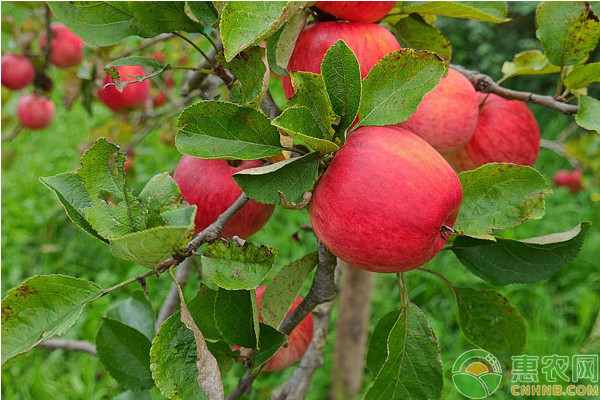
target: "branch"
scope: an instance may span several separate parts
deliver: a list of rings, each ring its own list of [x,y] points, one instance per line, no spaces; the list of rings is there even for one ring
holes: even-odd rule
[[[132,55],[142,51],[151,46],[160,42],[171,39],[176,36],[171,33],[164,33],[156,36],[152,38],[142,41],[140,45],[137,47],[129,50],[120,55],[117,59],[128,57]]]
[[[42,69],[44,73],[49,64],[50,60],[50,53],[52,37],[51,20],[51,11],[47,3],[44,3],[45,17],[45,21],[46,41],[45,45],[42,50],[42,54],[44,58],[44,61]]]
[[[159,312],[155,326],[155,330],[158,331],[163,322],[176,311],[179,305],[179,296],[177,286],[174,282]],[[188,258],[183,261],[177,270],[176,279],[182,289],[185,287],[189,278],[194,262],[193,258]]]
[[[577,113],[579,108],[578,106],[564,103],[552,97],[529,92],[525,92],[504,88],[499,85],[489,76],[477,71],[469,70],[461,66],[452,64],[451,67],[459,72],[469,79],[477,91],[484,93],[492,93],[504,98],[509,99],[518,100],[546,107],[563,113],[567,115],[571,115]]]
[[[72,351],[76,351],[85,352],[90,354],[96,356],[97,354],[96,348],[94,344],[90,342],[82,340],[67,340],[63,339],[51,338],[46,341],[41,343],[37,345],[38,348],[57,349]]]
[[[203,73],[196,71],[192,71],[187,74],[181,86],[180,93],[184,97],[189,95],[194,89],[200,88],[202,83],[204,79],[207,75]],[[203,58],[198,64],[198,69],[206,69],[210,66],[207,60]],[[211,59],[215,59],[217,52],[216,48],[212,48],[207,52],[207,56]],[[222,48],[222,43],[219,39],[216,44],[216,46],[218,49]]]
[[[261,103],[261,108],[270,119],[272,120],[278,117],[282,112],[277,105],[274,100],[269,91],[267,90],[265,97]]]

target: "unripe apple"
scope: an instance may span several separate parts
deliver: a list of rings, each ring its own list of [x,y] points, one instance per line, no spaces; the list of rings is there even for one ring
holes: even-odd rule
[[[231,161],[219,159],[213,160],[207,160],[183,155],[176,168],[174,175],[174,179],[180,187],[183,197],[191,204],[195,204],[198,208],[195,221],[195,233],[199,232],[215,221],[243,192],[232,178],[233,174],[243,170],[262,166],[263,162],[259,160],[243,161]],[[263,227],[269,219],[274,209],[274,205],[262,204],[251,199],[242,209],[233,216],[225,226],[222,235],[224,237],[231,237],[235,235],[244,238],[251,236]]]
[[[327,50],[339,40],[343,40],[355,54],[360,66],[361,77],[364,78],[375,65],[386,55],[401,48],[393,34],[383,27],[375,24],[371,24],[340,22],[324,22],[310,25],[303,30],[299,36],[289,61],[287,69],[291,71],[303,71],[315,73],[320,73],[321,63]],[[291,98],[294,92],[291,83],[290,76],[283,76],[282,81],[284,92],[287,98]]]
[[[98,97],[107,107],[114,111],[121,111],[126,112],[136,108],[143,107],[150,96],[150,81],[146,81],[129,84],[124,88],[122,92],[119,92],[114,85],[107,86],[106,88],[98,90]],[[126,82],[135,81],[135,76],[146,76],[143,68],[139,66],[120,66],[116,68],[119,74],[120,79]],[[107,74],[103,84],[112,83],[113,79]]]
[[[582,173],[580,169],[576,169],[570,172],[565,170],[560,170],[556,172],[553,178],[554,184],[558,187],[567,187],[572,193],[576,193],[580,192],[583,188],[582,183]]]
[[[18,105],[18,113],[19,119],[22,125],[30,129],[42,129],[49,125],[53,119],[56,111],[55,106],[51,100],[41,95],[27,94],[20,99]]]
[[[455,151],[466,145],[473,135],[477,124],[479,111],[477,94],[473,86],[465,76],[453,69],[449,69],[447,76],[441,79],[439,84],[431,92],[427,94],[419,104],[416,112],[406,121],[399,124],[399,126],[416,134],[424,139],[437,150],[442,153],[447,153]]]
[[[18,90],[27,86],[34,80],[35,74],[34,66],[28,58],[12,53],[5,53],[1,59],[1,84],[9,89]]]
[[[84,42],[69,30],[63,24],[55,23],[51,25],[50,62],[60,68],[66,68],[75,66],[79,64],[84,56],[82,50]],[[46,44],[46,35],[44,32],[40,38],[39,45],[40,51],[43,51]]]
[[[393,126],[383,127],[361,127],[354,132],[340,149],[314,189],[309,209],[311,222],[316,235],[333,254],[355,267],[369,271],[391,273],[403,272],[420,267],[435,256],[443,247],[457,216],[462,200],[462,188],[456,173],[438,152],[421,138],[404,129]]]
[[[381,19],[388,14],[389,11],[393,9],[397,2],[395,1],[320,1],[316,3],[315,7],[332,15],[341,19],[353,22],[372,23]]]
[[[515,100],[508,100],[490,93],[483,105],[479,109],[479,115],[477,125],[474,134],[467,144],[456,152],[445,155],[447,159],[456,171],[472,170],[490,162],[504,162],[530,166],[534,164],[540,149],[540,134],[538,125],[536,120],[526,103]],[[488,94],[478,93],[478,102],[483,101]]]

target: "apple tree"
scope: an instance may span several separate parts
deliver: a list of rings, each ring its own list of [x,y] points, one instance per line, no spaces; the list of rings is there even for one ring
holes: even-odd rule
[[[497,82],[485,74],[452,64],[452,44],[434,24],[438,15],[500,24],[508,21],[505,2],[47,2],[37,54],[24,38],[23,53],[2,56],[2,85],[15,91],[33,83],[34,91],[19,102],[20,127],[42,129],[52,120],[55,106],[42,94],[52,89],[52,68],[77,67],[78,90],[71,96],[87,106],[98,100],[120,116],[115,122],[134,132],[123,148],[107,138],[99,138],[82,153],[78,170],[39,179],[55,195],[70,220],[83,232],[108,246],[112,255],[140,266],[138,274],[111,287],[64,275],[34,276],[8,292],[2,302],[2,364],[10,362],[38,346],[93,350],[123,390],[137,393],[156,387],[164,397],[175,399],[239,399],[265,371],[295,367],[292,376],[270,394],[272,399],[304,399],[315,371],[320,366],[334,300],[339,293],[339,271],[343,266],[341,316],[362,312],[347,303],[364,293],[347,292],[363,271],[397,274],[398,303],[376,324],[367,350],[356,349],[358,377],[343,382],[346,399],[364,392],[364,399],[442,398],[444,380],[441,348],[424,312],[409,297],[405,274],[426,273],[440,278],[455,295],[461,332],[473,346],[495,353],[504,364],[525,349],[527,325],[517,309],[498,291],[456,286],[427,263],[444,249],[453,253],[466,270],[492,285],[533,284],[551,276],[576,258],[591,223],[574,221],[572,230],[523,239],[504,238],[501,231],[543,217],[550,186],[533,166],[542,145],[569,159],[578,176],[556,176],[556,183],[579,191],[600,167],[584,150],[600,129],[600,100],[589,95],[588,87],[599,80],[599,64],[588,61],[600,38],[600,23],[588,2],[541,2],[536,10],[536,34],[542,49],[522,52],[502,66],[503,78]],[[278,249],[246,240],[266,223],[276,206],[309,213],[315,237],[314,251],[272,273]],[[158,124],[176,121],[175,147],[183,155],[173,176],[159,170],[137,194],[126,181],[128,155]],[[166,299],[157,317],[145,296],[133,296],[102,319],[95,344],[58,340],[95,301],[128,285],[172,278],[171,292],[145,294]],[[541,140],[538,124],[526,103],[536,104],[573,117],[573,129],[590,131],[575,141],[568,134],[553,142]],[[505,88],[503,83],[518,75],[556,74],[556,94],[548,95]],[[203,58],[198,66],[188,66],[183,59],[148,52],[152,45],[174,40],[187,52],[198,52]],[[201,264],[202,282],[193,298],[184,298],[183,291],[194,260]],[[234,361],[245,365],[245,373],[230,388],[222,382]],[[276,102],[268,86],[280,76],[286,98]],[[375,378],[366,388],[359,385],[365,367]],[[175,73],[180,74],[180,99],[173,95]],[[153,98],[151,84],[164,90]]]

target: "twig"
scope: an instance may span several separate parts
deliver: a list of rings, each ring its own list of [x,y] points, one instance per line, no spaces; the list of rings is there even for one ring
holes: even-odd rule
[[[436,276],[444,281],[455,294],[456,292],[456,290],[454,285],[443,275],[435,271],[425,268],[420,267],[419,270]]]
[[[483,93],[492,93],[504,98],[518,100],[546,107],[563,113],[567,115],[574,114],[578,112],[579,107],[574,105],[563,103],[550,96],[548,96],[527,92],[518,91],[501,87],[490,77],[477,71],[470,70],[458,65],[451,65],[451,67],[461,73],[470,80],[476,90]]]
[[[39,348],[55,349],[59,349],[71,351],[76,351],[85,352],[90,354],[96,356],[97,354],[96,348],[94,344],[90,342],[82,340],[67,340],[63,339],[51,338],[44,342],[43,342],[36,346]]]
[[[567,155],[565,147],[563,143],[561,143],[544,139],[541,139],[540,144],[541,148],[545,148],[551,150],[560,156],[567,160],[572,167],[576,168],[580,166],[579,162],[574,158]]]
[[[137,47],[129,50],[120,55],[117,59],[122,58],[128,57],[132,55],[142,51],[149,47],[150,47],[160,42],[168,40],[176,36],[171,33],[164,33],[149,39],[142,41],[140,45]]]
[[[201,53],[201,54],[206,60],[211,67],[214,67],[213,62],[204,51],[191,40],[183,35],[176,32],[172,32],[172,34],[181,38],[187,42],[194,47],[197,51]]]
[[[155,326],[155,330],[158,331],[163,322],[176,311],[179,305],[179,296],[177,287],[175,283],[173,283],[167,296],[159,312]],[[186,258],[177,269],[176,279],[183,290],[186,285],[190,275],[191,270],[194,264],[194,258]]]
[[[51,11],[47,3],[44,3],[45,17],[46,42],[42,50],[42,54],[44,58],[44,61],[42,69],[42,74],[46,70],[49,64],[50,60],[50,53],[52,37],[51,20]]]
[[[261,108],[270,119],[274,119],[278,117],[282,112],[277,105],[274,100],[269,91],[268,90],[261,104]]]

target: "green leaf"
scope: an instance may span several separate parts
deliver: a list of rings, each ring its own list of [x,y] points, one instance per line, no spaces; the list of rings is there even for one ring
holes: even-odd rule
[[[282,29],[280,36],[276,44],[275,51],[275,56],[276,64],[281,68],[286,69],[294,49],[297,39],[307,22],[309,15],[306,11],[301,11],[292,16]]]
[[[199,21],[211,26],[217,22],[219,16],[217,11],[215,7],[211,1],[186,1],[187,5],[195,18]]]
[[[339,147],[337,144],[327,139],[323,139],[321,132],[317,126],[312,111],[308,108],[303,106],[287,107],[280,116],[272,121],[272,125],[283,131],[284,134],[294,137],[304,142],[315,150],[322,154],[325,154],[337,151]]]
[[[359,126],[380,126],[393,125],[405,121],[416,111],[419,103],[426,94],[435,88],[439,82],[446,69],[442,59],[434,53],[409,49],[401,49],[388,54],[373,67],[363,82],[362,93],[362,99],[359,111]]]
[[[359,63],[354,53],[346,44],[343,40],[339,40],[325,53],[321,66],[321,72],[326,90],[334,113],[340,116],[340,121],[336,128],[338,134],[346,131],[354,121],[357,115],[361,99],[361,79]],[[345,135],[339,135],[341,138]]]
[[[510,20],[507,16],[508,7],[506,2],[502,1],[495,2],[485,1],[466,1],[462,2],[444,1],[408,1],[399,3],[400,7],[399,12],[404,14],[417,13],[425,15],[435,15],[459,18],[472,19],[486,22],[499,23],[506,22]]]
[[[507,79],[515,76],[526,75],[537,75],[559,73],[561,68],[550,63],[545,54],[539,50],[530,50],[519,53],[515,55],[512,62],[506,61],[502,67],[503,79]]]
[[[364,400],[395,399],[441,399],[443,383],[443,375],[441,353],[439,343],[424,314],[416,305],[409,303],[407,308],[402,310],[387,336],[387,357],[366,395]]]
[[[99,358],[102,363],[107,369],[113,378],[126,388],[132,390],[140,390],[149,389],[154,386],[150,370],[150,357],[149,355],[151,344],[150,340],[139,331],[118,321],[105,318],[103,318],[96,337],[96,345]]]
[[[217,327],[214,313],[215,303],[217,295],[217,291],[209,289],[205,284],[203,284],[197,294],[187,305],[189,310],[193,317],[195,322],[207,341],[217,341],[222,339],[222,336]]]
[[[531,167],[502,163],[489,163],[475,170],[460,173],[459,177],[463,190],[463,201],[454,227],[466,235],[479,238],[494,240],[492,234],[493,230],[512,228],[529,219],[541,219],[545,213],[544,194],[551,193],[548,184],[540,173]]]
[[[466,236],[460,236],[456,238],[451,249],[464,266],[474,274],[495,285],[505,285],[511,283],[533,283],[547,278],[575,259],[580,250],[587,232],[590,226],[590,222],[583,222],[570,231],[522,240],[517,240],[498,238],[494,241],[478,239]]]
[[[268,89],[269,77],[268,62],[265,49],[259,46],[254,46],[237,55],[230,63],[223,63],[223,66],[231,71],[237,78],[231,90],[232,101],[240,104],[247,105],[251,107],[259,107]]]
[[[242,51],[251,46],[258,43],[278,30],[297,12],[301,10],[306,2],[299,1],[281,2],[266,2],[228,2],[225,6],[221,13],[220,31],[223,43],[225,49],[224,54],[227,61],[231,61],[234,57]]]
[[[122,393],[113,399],[114,400],[152,400],[152,398],[149,391],[127,391]]]
[[[148,181],[140,193],[139,198],[148,213],[148,219],[147,228],[165,225],[165,220],[167,220],[166,225],[184,226],[188,224],[185,219],[186,214],[191,212],[190,207],[183,206],[185,201],[177,184],[171,176],[167,173],[164,173],[156,175]],[[175,220],[175,216],[182,217],[182,220]]]
[[[444,61],[447,68],[451,62],[452,49],[451,44],[441,31],[430,25],[418,14],[412,14],[407,17],[403,18],[393,25],[392,31],[399,40],[400,44],[404,47],[420,50],[427,50],[437,53]]]
[[[144,334],[151,341],[155,336],[155,327],[154,325],[156,317],[151,304],[142,291],[135,291],[125,300],[111,307],[107,313],[107,315],[110,319],[118,321]]]
[[[173,32],[174,31],[181,31],[193,33],[203,31],[203,26],[189,18],[185,13],[185,1],[169,1],[165,2],[161,1],[138,1],[129,2],[129,7],[139,25],[143,28],[156,34]]]
[[[281,268],[273,279],[267,286],[263,294],[261,301],[261,315],[264,323],[273,327],[278,328],[301,290],[303,284],[310,273],[318,263],[318,256],[317,252],[312,252],[288,264]]]
[[[285,344],[288,337],[271,326],[261,323],[260,324],[260,331],[259,346],[254,352],[254,360],[252,366],[252,373],[257,372],[261,366],[268,362],[271,357]]]
[[[512,305],[508,299],[501,294],[495,291],[456,287],[454,291],[458,307],[458,319],[461,330],[469,342],[478,347],[488,351],[508,362],[513,354],[523,354],[526,342],[526,327],[525,322],[518,309]]]
[[[17,287],[9,290],[2,302],[1,309],[1,354],[2,364],[17,355],[26,352],[40,343],[56,335],[62,335],[76,322],[85,307],[102,293],[102,289],[92,282],[76,278],[58,275],[47,275],[45,276],[35,276],[27,280]]]
[[[247,196],[259,202],[269,204],[280,204],[280,197],[279,193],[283,193],[289,201],[299,202],[305,193],[312,190],[318,175],[318,164],[320,157],[318,153],[311,153],[303,156],[287,159],[276,163],[254,168],[244,170],[237,173],[232,176],[234,180],[242,189]]]
[[[239,355],[239,351],[233,349],[224,341],[219,341],[215,342],[206,342],[207,347],[216,359],[218,363],[221,374],[223,375],[230,371],[234,363],[234,359]]]
[[[574,65],[585,61],[596,47],[600,38],[600,22],[586,2],[553,2],[547,1],[539,4],[536,11],[536,36],[540,40],[542,47],[551,63],[558,66]]]
[[[274,156],[280,153],[282,147],[280,143],[279,134],[275,127],[271,126],[270,121],[263,113],[252,108],[243,107],[236,104],[216,101],[202,101],[185,109],[181,114],[178,120],[178,126],[179,130],[176,137],[176,146],[181,153],[201,158],[212,159],[246,159],[251,160]]]
[[[156,59],[139,56],[131,56],[117,59],[105,65],[104,69],[108,69],[119,66],[139,66],[151,68],[154,70],[160,70],[162,71],[165,67],[165,65]]]
[[[581,95],[579,98],[579,111],[575,116],[575,120],[577,124],[585,129],[600,132],[600,100],[587,96]]]
[[[596,82],[600,82],[600,62],[587,64],[575,66],[572,71],[564,80],[564,83],[566,87],[572,90],[576,90],[586,88],[591,84]]]
[[[227,290],[254,289],[258,287],[271,270],[274,264],[278,250],[262,245],[258,246],[248,241],[241,246],[231,239],[221,239],[210,244],[206,247],[202,256],[202,272],[205,279]]]
[[[277,45],[284,28],[282,28],[276,32],[268,38],[266,40],[267,55],[269,66],[272,71],[278,75],[283,76],[287,76],[287,70],[284,68],[277,65],[276,52]]]
[[[214,314],[217,327],[223,337],[229,344],[236,345],[248,348],[257,348],[259,333],[257,329],[258,321],[258,312],[256,304],[256,297],[254,292],[243,290],[230,291],[220,288],[217,295],[214,306]]]
[[[400,311],[396,310],[389,312],[377,322],[377,324],[370,338],[366,362],[367,370],[374,376],[376,376],[385,362],[388,355],[387,344],[390,332],[396,323],[400,315]]]

